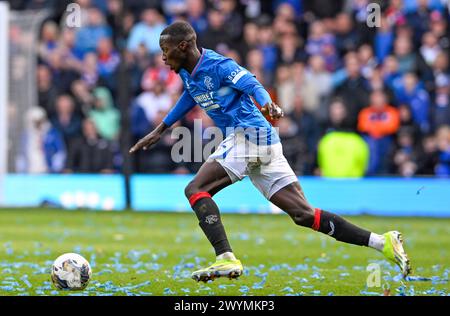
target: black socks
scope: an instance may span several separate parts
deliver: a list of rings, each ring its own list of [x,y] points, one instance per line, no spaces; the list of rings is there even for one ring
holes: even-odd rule
[[[341,217],[337,215],[323,210],[315,209],[315,218],[313,228],[314,229],[323,233],[329,235],[339,241],[352,244],[364,246],[368,246],[370,236],[371,232],[365,230],[352,224]]]
[[[218,207],[211,197],[205,192],[201,192],[193,195],[189,200],[193,209],[195,212],[199,221],[199,225],[215,250],[216,256],[227,252],[233,252],[228,241],[223,224],[222,224]]]

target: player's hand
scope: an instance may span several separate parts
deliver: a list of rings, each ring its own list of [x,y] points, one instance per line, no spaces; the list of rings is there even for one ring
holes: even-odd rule
[[[156,132],[155,130],[150,133],[144,137],[139,140],[129,151],[130,154],[135,152],[141,149],[146,150],[156,143],[160,140],[161,135],[157,130]]]
[[[272,119],[278,119],[284,116],[284,111],[276,104],[272,102],[273,103],[267,103],[261,110],[264,115],[270,115],[268,116]]]

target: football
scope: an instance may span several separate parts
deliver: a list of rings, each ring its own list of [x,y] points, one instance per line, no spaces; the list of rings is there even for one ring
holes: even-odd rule
[[[85,258],[78,254],[74,253],[67,253],[58,257],[54,262],[52,266],[51,276],[52,282],[57,289],[62,290],[81,290],[85,289],[89,282],[92,274],[91,268],[89,262]]]

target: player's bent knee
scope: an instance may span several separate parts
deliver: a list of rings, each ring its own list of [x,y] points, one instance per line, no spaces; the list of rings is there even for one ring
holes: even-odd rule
[[[192,180],[185,188],[185,195],[187,199],[190,199],[193,195],[198,193],[201,192],[207,192],[207,190],[203,187],[198,184],[195,180]]]
[[[185,188],[184,192],[187,199],[188,199],[194,194],[198,192],[199,192],[199,188],[194,181],[191,181]]]

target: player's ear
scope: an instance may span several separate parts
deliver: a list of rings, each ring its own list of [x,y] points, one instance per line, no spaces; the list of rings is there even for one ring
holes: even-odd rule
[[[182,41],[178,44],[179,49],[184,52],[185,51],[187,50],[188,46],[188,45],[187,41],[184,40]]]

